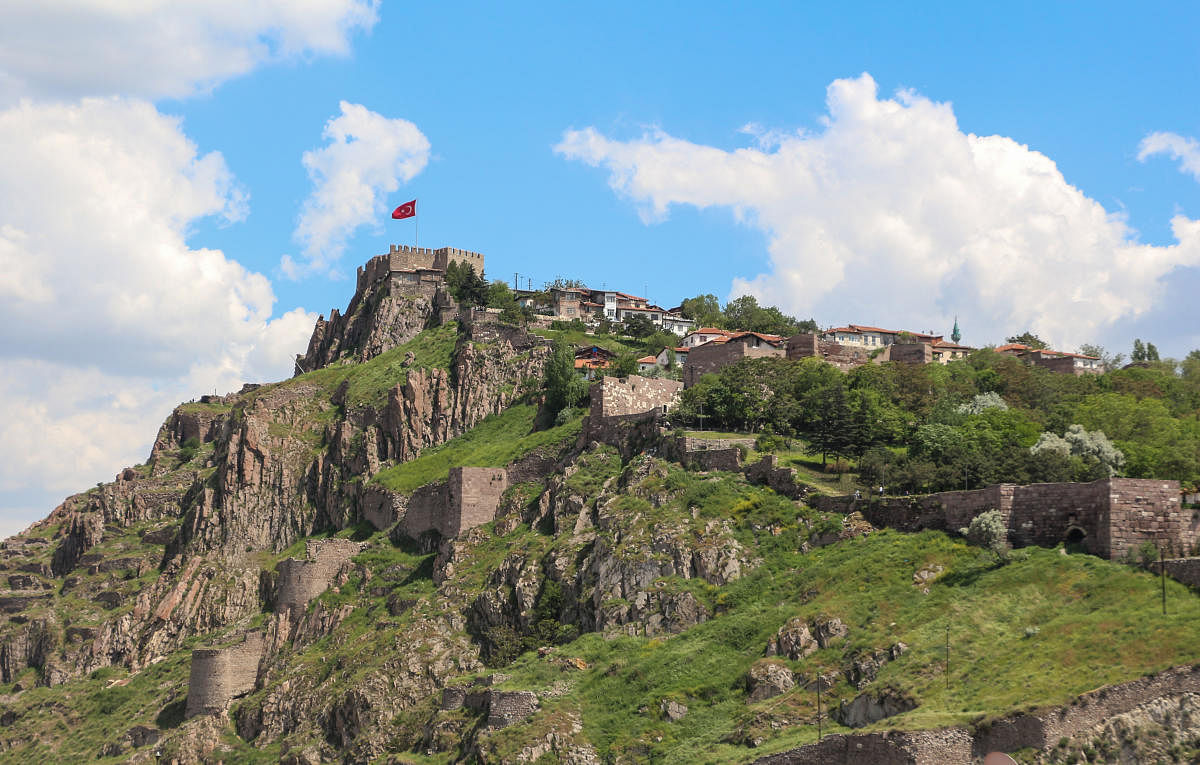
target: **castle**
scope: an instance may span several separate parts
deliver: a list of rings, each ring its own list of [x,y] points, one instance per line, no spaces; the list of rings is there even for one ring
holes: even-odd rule
[[[389,278],[393,286],[410,291],[423,285],[434,287],[442,283],[449,264],[453,262],[472,266],[476,274],[482,275],[484,271],[484,256],[480,253],[448,247],[434,249],[392,244],[388,253],[371,258],[366,264],[358,269],[358,287],[361,291],[365,286]]]

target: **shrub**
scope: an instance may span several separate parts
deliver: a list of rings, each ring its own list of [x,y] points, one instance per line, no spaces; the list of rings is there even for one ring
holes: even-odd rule
[[[967,528],[960,529],[960,533],[964,535],[969,543],[985,548],[994,554],[998,562],[1004,562],[1007,558],[1009,547],[1007,540],[1007,530],[1001,513],[997,510],[989,510],[975,517]]]

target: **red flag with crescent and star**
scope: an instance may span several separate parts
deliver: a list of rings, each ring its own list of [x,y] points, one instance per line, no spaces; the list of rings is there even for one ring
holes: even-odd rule
[[[392,213],[392,219],[404,219],[416,216],[416,200],[415,199],[397,207]]]

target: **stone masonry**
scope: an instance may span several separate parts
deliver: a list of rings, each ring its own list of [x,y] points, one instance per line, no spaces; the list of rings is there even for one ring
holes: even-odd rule
[[[257,681],[258,669],[263,653],[264,641],[262,632],[250,632],[245,635],[241,643],[225,648],[200,648],[192,652],[188,693],[184,716],[188,718],[201,714],[224,713],[233,699],[253,691]]]
[[[853,368],[868,363],[870,359],[866,351],[842,345],[835,342],[824,340],[814,333],[801,333],[788,339],[786,349],[786,359],[795,360],[811,357],[819,358],[837,367],[844,372]]]
[[[753,765],[815,765],[832,762],[860,765],[937,765],[978,762],[989,752],[1013,753],[1020,750],[1049,751],[1062,739],[1089,731],[1106,720],[1161,698],[1174,698],[1186,693],[1200,693],[1200,667],[1185,666],[1169,669],[1155,675],[1082,694],[1066,705],[1036,712],[1015,714],[995,721],[974,731],[962,728],[921,731],[894,731],[856,735],[831,734],[819,742],[758,759]]]
[[[279,576],[274,609],[279,613],[289,609],[304,609],[308,603],[329,588],[341,570],[350,563],[350,559],[361,551],[362,544],[348,539],[333,538],[306,541],[307,559],[287,559],[278,564]]]
[[[1088,553],[1111,559],[1120,559],[1146,541],[1161,546],[1171,555],[1186,554],[1195,548],[1200,530],[1200,515],[1181,509],[1178,482],[1154,479],[1107,478],[1089,483],[1053,483],[1028,485],[998,484],[980,490],[948,492],[910,497],[829,497],[815,499],[820,509],[861,512],[872,525],[908,531],[935,529],[955,532],[968,525],[975,516],[992,508],[1000,511],[1008,527],[1010,540],[1016,546],[1053,546],[1064,541],[1080,543]]]
[[[430,531],[437,531],[442,537],[454,537],[469,529],[494,520],[501,497],[508,487],[507,469],[503,468],[473,467],[452,467],[446,482],[423,487],[412,494],[398,529],[404,535],[415,539]]]
[[[621,378],[605,376],[593,383],[590,392],[590,410],[583,426],[584,443],[606,440],[601,436],[606,427],[625,419],[644,420],[655,420],[675,404],[683,386],[680,382],[667,379],[632,376]]]
[[[682,370],[683,385],[689,387],[697,382],[705,374],[714,373],[743,359],[772,357],[783,358],[786,354],[785,348],[772,345],[752,336],[745,341],[739,340],[732,340],[723,343],[709,342],[692,349],[689,353]]]

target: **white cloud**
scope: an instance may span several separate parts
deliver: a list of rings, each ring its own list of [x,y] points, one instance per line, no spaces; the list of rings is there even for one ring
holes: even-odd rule
[[[38,487],[77,491],[99,480],[109,480],[120,466],[144,459],[160,421],[175,403],[203,392],[235,390],[245,380],[279,379],[292,373],[291,355],[302,350],[316,316],[298,309],[271,320],[275,297],[268,281],[215,250],[189,248],[184,237],[192,222],[211,215],[235,221],[245,214],[246,200],[218,152],[201,155],[180,129],[179,121],[138,100],[88,99],[73,105],[37,105],[27,102],[0,113],[0,153],[7,161],[0,179],[0,492]]]
[[[1142,245],[1124,221],[1066,182],[1052,160],[1006,137],[963,134],[950,106],[904,90],[891,99],[878,99],[875,80],[866,75],[832,82],[827,91],[828,114],[819,132],[767,133],[752,125],[742,130],[757,135],[756,147],[731,150],[695,144],[656,129],[628,142],[609,139],[592,128],[566,131],[555,150],[565,157],[608,169],[611,188],[638,203],[644,221],[664,219],[675,204],[731,208],[737,220],[762,230],[767,236],[772,272],[733,281],[732,294],[750,294],[802,316],[815,315],[819,321],[901,325],[915,330],[944,329],[957,313],[969,334],[964,340],[982,344],[1030,328],[1065,348],[1094,339],[1102,328],[1150,309],[1162,291],[1161,280],[1176,267],[1200,264],[1200,222],[1176,215],[1171,225],[1178,244],[1165,247]]]
[[[371,29],[378,20],[378,0],[255,0],[54,0],[10,0],[0,5],[0,103],[24,96],[70,98],[91,95],[133,95],[153,98],[187,96],[247,72],[264,63],[313,55],[346,54],[352,33]]]
[[[327,121],[323,135],[329,142],[326,146],[304,153],[302,160],[315,187],[303,204],[294,237],[304,248],[303,265],[284,255],[280,268],[291,278],[327,268],[341,256],[347,240],[359,226],[383,220],[386,197],[423,170],[429,159],[430,143],[414,124],[404,119],[388,119],[359,105],[341,101],[341,115]]]
[[[1139,147],[1138,159],[1143,162],[1149,157],[1161,154],[1169,155],[1173,159],[1179,160],[1180,171],[1191,175],[1200,182],[1200,142],[1174,133],[1166,132],[1155,132],[1145,137]]]

